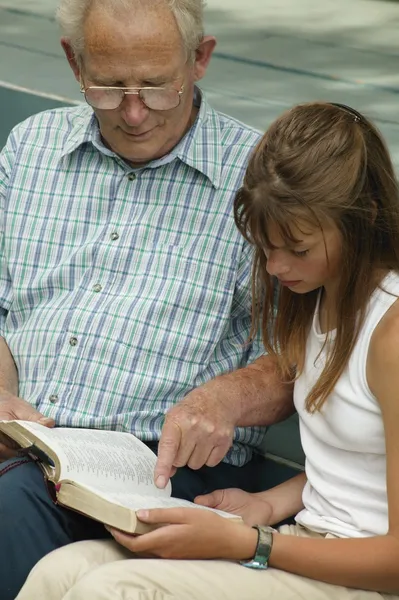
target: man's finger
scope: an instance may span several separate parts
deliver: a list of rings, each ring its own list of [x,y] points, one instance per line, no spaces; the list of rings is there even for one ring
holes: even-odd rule
[[[54,419],[42,416],[40,416],[40,418],[36,420],[37,419],[28,419],[33,421],[34,420],[38,422],[40,424],[47,427],[51,428],[55,427],[55,423]]]
[[[205,464],[209,467],[214,467],[218,465],[224,458],[229,450],[232,444],[227,443],[222,446],[215,446],[211,452]]]
[[[28,421],[35,422],[47,427],[54,427],[55,423],[54,419],[47,417],[35,409],[35,408],[24,401],[24,407],[20,410],[16,409],[16,418]]]
[[[192,453],[187,462],[188,467],[194,470],[197,470],[206,465],[209,458],[214,449],[213,444],[210,443],[205,441],[199,441],[195,447]]]
[[[48,427],[54,427],[55,423],[54,419],[47,417],[38,411],[37,411],[35,407],[31,405],[26,401],[17,397],[13,397],[12,403],[8,399],[0,402],[0,420],[22,420],[36,422]]]
[[[180,447],[182,436],[182,432],[179,426],[175,422],[166,420],[162,432],[158,448],[158,454],[154,477],[156,486],[159,488],[165,488],[172,474],[174,463]]]

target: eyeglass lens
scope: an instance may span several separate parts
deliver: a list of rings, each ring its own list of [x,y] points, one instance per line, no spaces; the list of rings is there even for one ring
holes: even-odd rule
[[[138,94],[143,103],[149,108],[155,110],[169,110],[178,106],[180,102],[180,93],[173,89],[141,89]],[[125,96],[123,89],[111,89],[90,87],[85,90],[85,97],[88,104],[95,108],[106,110],[110,110],[118,108]]]

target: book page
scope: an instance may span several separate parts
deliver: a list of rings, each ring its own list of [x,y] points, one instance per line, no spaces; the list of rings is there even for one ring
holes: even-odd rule
[[[199,505],[186,500],[170,497],[160,497],[140,495],[124,491],[122,492],[111,491],[105,489],[98,485],[93,486],[85,486],[85,488],[99,495],[103,498],[123,507],[132,509],[134,511],[141,509],[166,508],[195,508],[205,510],[210,510],[226,518],[241,519],[237,515]]]
[[[171,490],[170,482],[164,490],[157,489],[153,480],[156,461],[156,456],[145,444],[130,433],[100,430],[65,428],[47,428],[34,422],[18,421],[25,427],[49,446],[54,449],[61,463],[61,472],[59,480],[67,479],[83,485],[115,492],[122,492],[143,494],[153,496],[166,497],[170,496]]]

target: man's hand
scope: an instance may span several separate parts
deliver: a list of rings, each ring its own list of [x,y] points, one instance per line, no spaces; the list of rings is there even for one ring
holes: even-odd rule
[[[236,488],[225,489],[217,490],[209,494],[195,498],[195,503],[241,516],[245,524],[252,526],[255,525],[270,525],[273,512],[272,505],[255,495]]]
[[[37,422],[45,426],[52,427],[55,425],[54,420],[46,417],[39,412],[26,401],[12,394],[5,390],[0,390],[0,420],[24,420]],[[0,462],[16,456],[17,454],[18,445],[2,433],[0,433]]]
[[[168,411],[163,428],[158,450],[158,458],[155,473],[155,483],[160,488],[164,488],[172,475],[176,472],[176,468],[187,465],[193,469],[198,469],[205,465],[212,467],[222,461],[232,444],[237,418],[230,404],[220,396],[211,382],[187,394],[185,399]]]
[[[283,382],[277,358],[270,356],[262,356],[253,363],[243,368],[216,377],[190,393],[178,404],[168,411],[159,444],[158,459],[155,471],[155,484],[163,489],[178,467],[187,465],[193,469],[198,469],[205,465],[213,467],[217,465],[224,457],[232,444],[235,426],[241,427],[269,425],[288,417],[294,411],[292,399],[292,382]]]

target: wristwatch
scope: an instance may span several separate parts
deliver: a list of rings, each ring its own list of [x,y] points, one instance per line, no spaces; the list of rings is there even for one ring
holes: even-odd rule
[[[241,561],[240,564],[248,568],[259,569],[268,569],[268,561],[271,553],[273,541],[273,534],[278,531],[269,526],[257,526],[252,527],[258,531],[258,540],[254,557],[249,561]]]

